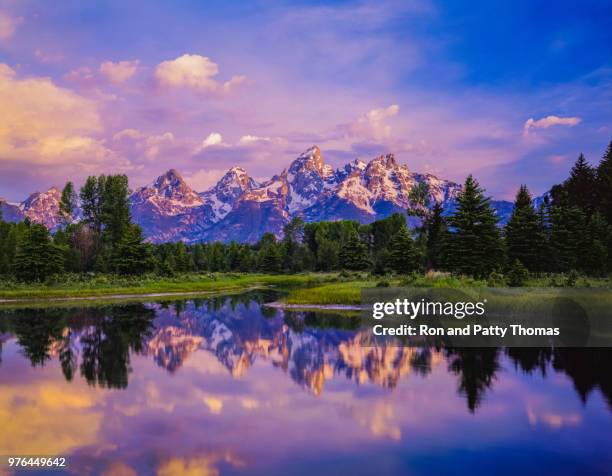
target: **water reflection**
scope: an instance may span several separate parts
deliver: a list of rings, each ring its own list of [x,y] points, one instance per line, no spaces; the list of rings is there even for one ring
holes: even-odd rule
[[[0,312],[0,423],[4,418],[6,431],[0,437],[0,453],[26,450],[73,455],[80,474],[190,474],[307,472],[301,457],[320,462],[316,472],[335,472],[323,462],[341,459],[354,474],[371,474],[376,468],[367,456],[387,454],[396,472],[430,473],[444,472],[444,458],[469,459],[477,447],[493,457],[488,445],[500,445],[522,453],[524,444],[541,456],[532,472],[543,472],[540,464],[553,465],[557,474],[607,472],[612,424],[612,349],[465,349],[403,347],[375,340],[357,317],[307,312],[286,312],[262,306],[269,296],[260,293],[211,299],[72,309],[37,309]],[[520,469],[510,464],[490,463],[455,473],[511,473]],[[566,452],[553,463],[546,458],[560,449]],[[452,435],[459,430],[468,443],[458,442]],[[398,443],[381,447],[373,443],[381,439]],[[278,465],[285,451],[291,460]],[[518,457],[511,451],[500,459]],[[247,446],[238,442],[251,437]],[[596,459],[585,463],[587,454]],[[315,449],[325,456],[313,456]]]
[[[370,382],[393,389],[402,378],[414,372],[426,377],[435,365],[446,365],[449,372],[457,376],[459,393],[465,396],[468,409],[473,412],[481,403],[484,395],[494,384],[500,368],[500,355],[504,351],[516,367],[527,374],[538,372],[545,377],[552,363],[552,370],[569,376],[580,399],[585,402],[593,391],[600,389],[612,410],[612,349],[538,349],[532,348],[494,349],[436,349],[399,346],[391,342],[383,344],[375,341],[366,329],[360,329],[359,316],[311,312],[282,311],[262,306],[266,295],[252,294],[196,300],[74,309],[40,309],[5,312],[1,319],[0,359],[2,342],[15,335],[21,351],[34,367],[43,365],[52,358],[58,358],[65,380],[70,381],[78,374],[90,385],[111,388],[127,388],[130,369],[130,354],[150,355],[157,365],[174,374],[196,350],[205,350],[213,354],[233,377],[241,377],[259,359],[279,368],[298,384],[318,395],[323,391],[326,380],[340,376],[358,383]]]

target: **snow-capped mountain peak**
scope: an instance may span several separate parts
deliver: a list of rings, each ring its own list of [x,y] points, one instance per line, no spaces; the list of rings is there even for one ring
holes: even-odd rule
[[[307,221],[351,219],[366,223],[388,216],[395,212],[404,213],[410,205],[410,192],[417,184],[426,183],[429,189],[430,205],[441,203],[445,209],[452,210],[461,185],[428,174],[412,173],[408,166],[398,162],[393,154],[380,155],[367,162],[356,159],[335,170],[324,161],[323,155],[316,145],[301,154],[281,173],[262,183],[254,181],[241,166],[231,167],[216,184],[205,192],[197,193],[189,186],[177,170],[170,169],[147,186],[140,188],[130,195],[131,216],[143,229],[146,237],[153,242],[176,241],[196,242],[205,241],[255,241],[268,231],[280,237],[284,225],[295,216],[301,216]],[[61,192],[55,186],[45,192],[33,194],[18,207],[7,203],[0,204],[5,220],[18,221],[27,216],[54,229],[60,224],[59,207]],[[510,202],[493,201],[493,205],[499,212],[502,223],[507,219],[512,207]]]
[[[259,186],[257,182],[248,175],[245,169],[239,166],[234,166],[228,170],[222,178],[218,181],[216,185],[200,195],[206,204],[211,207],[213,215],[212,220],[216,222],[222,219],[230,212],[237,200],[241,198],[245,193]]]

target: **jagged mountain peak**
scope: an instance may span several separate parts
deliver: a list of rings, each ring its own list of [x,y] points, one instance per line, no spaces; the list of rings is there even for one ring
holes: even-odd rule
[[[292,177],[301,174],[307,173],[311,171],[314,171],[322,177],[326,177],[333,173],[332,168],[324,162],[321,151],[318,146],[314,145],[298,156],[291,164],[288,170],[289,179],[291,182]]]
[[[368,164],[368,168],[372,169],[375,168],[380,168],[380,167],[388,169],[393,169],[399,167],[406,167],[408,166],[398,164],[395,157],[394,153],[387,153],[389,154],[380,155],[372,159]]]
[[[255,187],[259,184],[249,176],[245,169],[239,166],[235,166],[230,168],[211,190],[219,191],[226,190],[229,188],[240,194],[247,190]],[[231,194],[235,196],[235,193]]]
[[[360,174],[368,166],[365,162],[357,158],[352,161],[346,164],[336,172],[340,180],[343,180],[348,177],[356,174]]]
[[[412,173],[407,165],[399,163],[393,154],[378,155],[367,162],[355,159],[335,171],[324,161],[320,148],[313,146],[294,159],[284,171],[261,183],[255,182],[241,166],[231,167],[213,187],[202,193],[196,193],[177,170],[172,168],[148,185],[137,189],[130,197],[131,214],[135,222],[143,227],[145,235],[150,241],[158,242],[182,240],[188,242],[213,241],[256,241],[266,231],[280,236],[283,227],[292,217],[301,216],[307,221],[354,219],[365,223],[385,217],[394,212],[404,212],[410,204],[409,193],[416,184],[427,183],[432,204],[436,202],[442,203],[446,210],[451,209],[461,186],[430,174]],[[60,225],[59,213],[60,191],[56,186],[46,191],[33,194],[18,206],[7,203],[0,204],[5,220],[18,221],[27,216],[53,229]],[[504,221],[512,206],[507,202],[494,202]]]

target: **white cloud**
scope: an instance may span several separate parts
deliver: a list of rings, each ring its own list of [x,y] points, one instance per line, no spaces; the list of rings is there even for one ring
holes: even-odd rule
[[[286,140],[280,137],[270,137],[251,135],[243,135],[239,140],[239,144],[242,145],[248,146],[260,144],[282,144],[286,143]]]
[[[133,60],[131,61],[121,61],[114,63],[111,61],[106,61],[100,65],[100,72],[105,76],[107,80],[114,84],[120,84],[131,78],[137,71],[139,64],[139,60]]]
[[[16,30],[18,24],[22,21],[21,18],[13,18],[8,14],[4,12],[0,11],[0,41],[7,40],[12,37]]]
[[[524,123],[523,130],[523,134],[527,137],[532,129],[546,129],[552,126],[560,125],[572,127],[580,123],[582,119],[579,117],[561,117],[553,115],[550,115],[543,118],[536,120],[530,118]]]
[[[217,132],[211,132],[202,142],[200,148],[203,149],[213,146],[217,145],[221,145],[223,142],[223,138],[221,134]]]
[[[397,104],[393,104],[385,108],[372,109],[363,116],[351,123],[340,126],[340,130],[344,132],[347,136],[356,137],[363,139],[370,139],[379,140],[391,137],[391,126],[386,123],[386,120],[395,116],[399,113],[400,108]]]
[[[199,55],[184,54],[176,59],[165,61],[157,65],[154,74],[154,78],[160,86],[169,87],[183,87],[193,89],[199,91],[212,93],[229,92],[241,84],[246,80],[246,76],[235,76],[223,83],[220,82],[215,79],[219,72],[218,65],[207,57]]]

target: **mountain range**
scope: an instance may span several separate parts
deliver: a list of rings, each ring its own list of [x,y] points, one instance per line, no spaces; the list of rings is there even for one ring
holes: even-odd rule
[[[329,220],[351,219],[366,223],[386,217],[395,212],[405,212],[410,203],[409,193],[416,184],[428,184],[430,204],[440,203],[448,213],[454,208],[457,195],[461,190],[461,185],[432,175],[412,172],[407,165],[399,164],[393,154],[380,155],[367,163],[357,159],[335,170],[324,162],[320,148],[313,146],[299,156],[282,172],[263,182],[253,179],[242,167],[233,167],[210,189],[199,193],[189,186],[178,171],[171,169],[150,184],[133,191],[129,197],[133,221],[141,226],[148,240],[155,243],[180,240],[189,243],[215,241],[256,242],[266,231],[280,236],[284,225],[297,215],[308,222]],[[44,192],[33,193],[24,201],[17,204],[5,202],[1,203],[4,220],[17,221],[27,217],[54,230],[59,226],[59,202],[62,194],[56,186]],[[512,210],[512,203],[505,201],[491,201],[502,223],[506,222]]]

